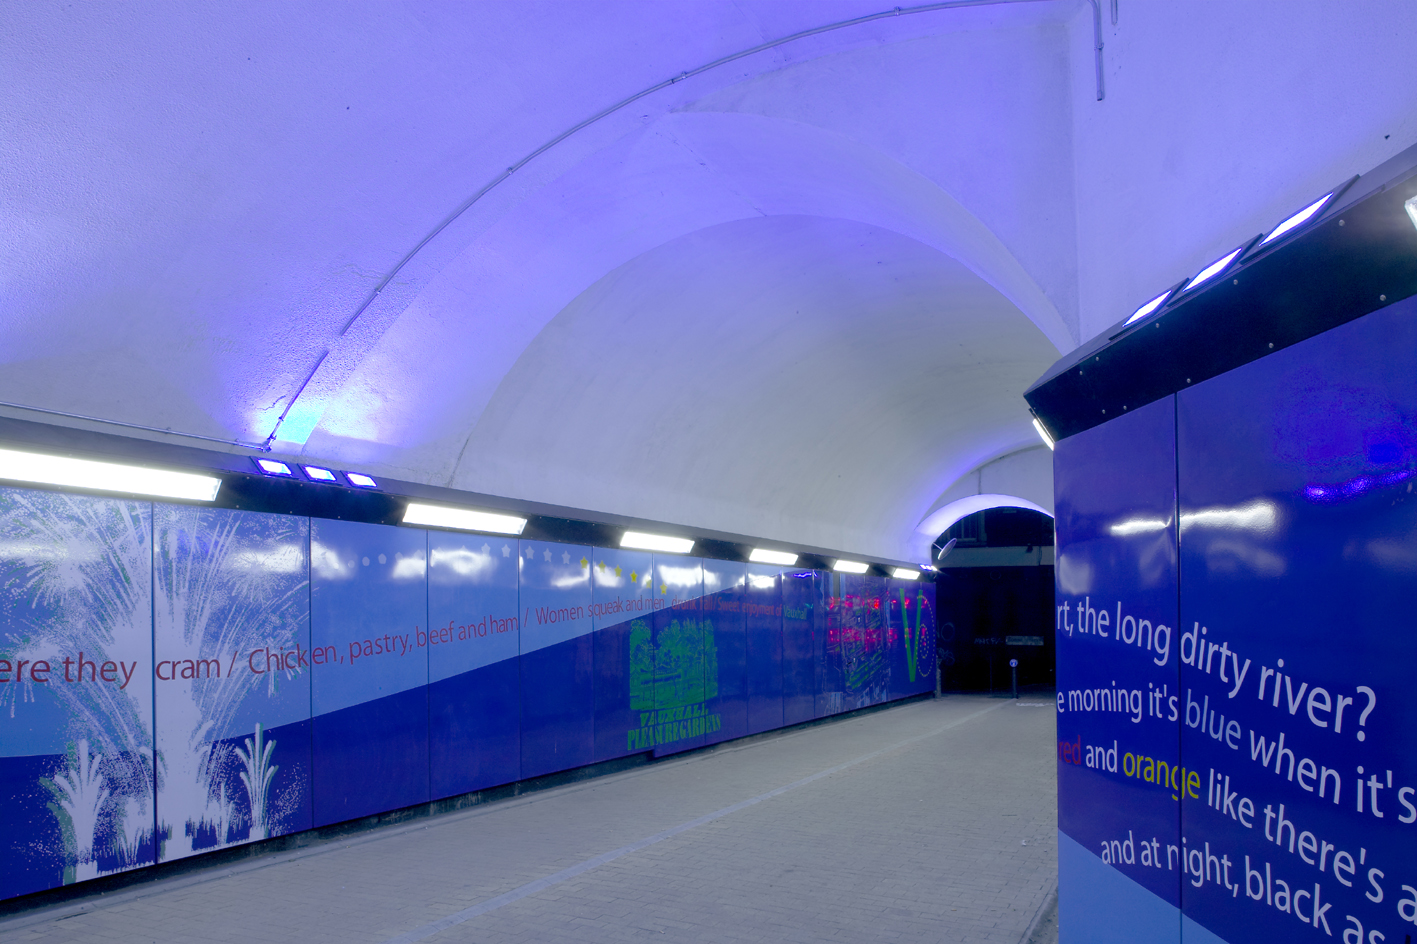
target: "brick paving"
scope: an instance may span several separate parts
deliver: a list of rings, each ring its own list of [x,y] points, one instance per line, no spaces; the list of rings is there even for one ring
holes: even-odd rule
[[[230,866],[223,866],[0,921],[0,940],[27,942],[368,942],[507,942],[997,942],[1037,944],[1057,938],[1048,906],[1056,884],[1054,713],[1046,700],[951,696],[727,745],[621,773]]]

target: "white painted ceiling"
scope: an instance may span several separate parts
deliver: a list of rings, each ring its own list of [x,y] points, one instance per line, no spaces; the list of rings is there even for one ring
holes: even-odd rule
[[[803,37],[695,74],[700,66],[794,33],[889,9],[863,0],[788,2],[200,2],[64,3],[0,0],[0,397],[5,415],[46,419],[24,406],[260,444],[274,433],[275,452],[417,481],[898,560],[926,558],[917,525],[979,467],[1037,444],[1020,393],[1062,353],[1348,175],[1366,170],[1417,140],[1417,4],[1303,0],[1168,3],[1101,0],[1105,99],[1096,100],[1092,6],[1080,0],[1044,0],[899,15]],[[618,102],[683,73],[691,74],[560,137]]]

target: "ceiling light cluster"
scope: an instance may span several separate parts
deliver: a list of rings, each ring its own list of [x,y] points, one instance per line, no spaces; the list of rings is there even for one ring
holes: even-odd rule
[[[1287,217],[1263,237],[1257,236],[1212,262],[1190,278],[1147,301],[1132,313],[1123,324],[1124,329],[1143,320],[1172,304],[1181,297],[1216,279],[1255,251],[1263,250],[1286,238],[1319,218],[1358,177],[1354,177]]]
[[[371,477],[363,473],[346,471],[341,472],[313,465],[292,464],[280,460],[263,457],[252,457],[254,464],[263,475],[272,477],[299,480],[303,477],[312,482],[324,484],[346,484],[352,487],[362,489],[378,489],[378,483]]]

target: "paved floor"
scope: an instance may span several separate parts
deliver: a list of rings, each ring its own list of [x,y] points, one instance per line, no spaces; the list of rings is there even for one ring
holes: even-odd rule
[[[1048,700],[956,696],[922,702],[694,754],[624,773],[219,869],[191,874],[0,922],[0,940],[34,942],[107,941],[362,942],[728,942],[1039,942],[1057,936],[1048,908],[1056,885],[1054,713]]]

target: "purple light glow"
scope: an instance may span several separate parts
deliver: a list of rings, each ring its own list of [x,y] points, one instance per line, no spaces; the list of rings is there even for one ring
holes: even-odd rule
[[[1342,483],[1334,484],[1313,484],[1305,487],[1304,495],[1311,502],[1319,504],[1331,504],[1359,497],[1375,489],[1387,488],[1417,476],[1417,469],[1406,469],[1379,475],[1360,475]]]

